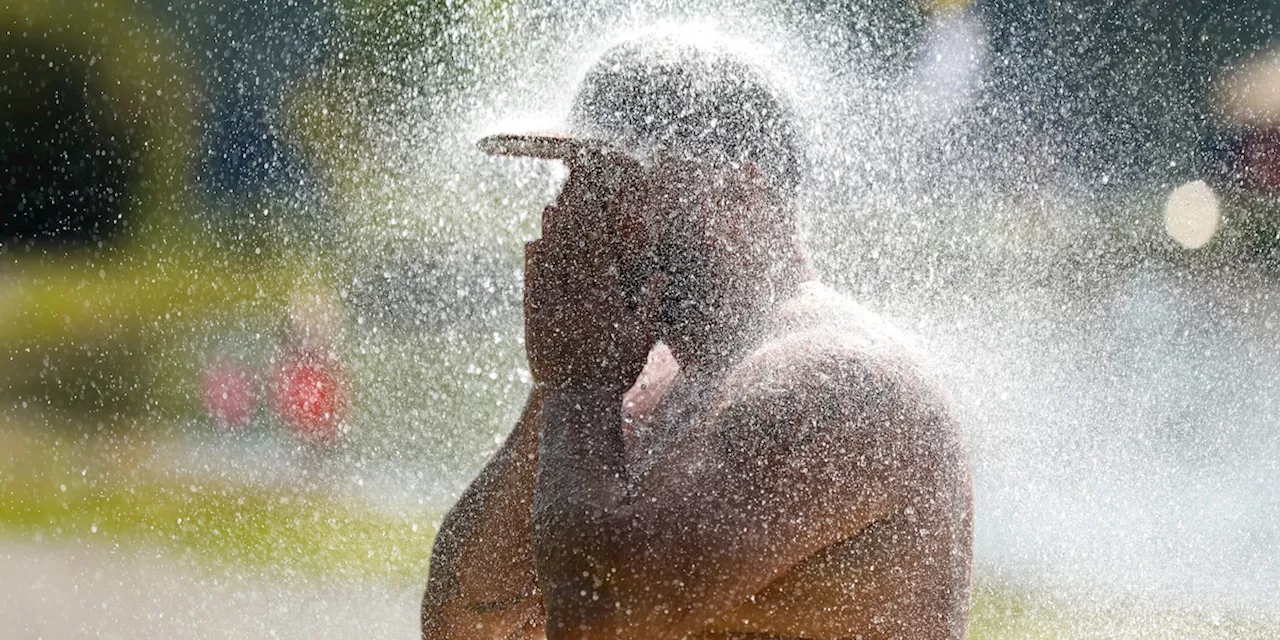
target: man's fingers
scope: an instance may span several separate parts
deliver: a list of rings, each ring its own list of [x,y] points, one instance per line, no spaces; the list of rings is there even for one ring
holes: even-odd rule
[[[551,286],[555,278],[553,262],[547,254],[546,244],[541,239],[525,243],[525,272],[524,277],[526,301],[532,301],[531,294]]]
[[[524,249],[525,259],[525,266],[527,272],[533,264],[541,259],[542,253],[542,240],[534,240],[525,243]]]
[[[571,213],[565,207],[557,206],[549,206],[544,209],[542,216],[542,227],[541,240],[545,243],[563,242],[564,237],[570,233],[567,227]]]
[[[591,181],[595,178],[591,166],[570,162],[571,173],[555,205],[545,208],[542,218],[542,237],[533,252],[549,274],[542,281],[556,280],[559,286],[566,288],[565,294],[573,296],[583,304],[608,305],[621,295],[617,267],[617,249],[601,193],[595,192]]]
[[[573,198],[562,196],[558,204],[545,209],[542,218],[542,231],[543,253],[547,259],[563,261],[565,267],[575,270],[591,270],[607,267],[606,262],[612,259],[614,252],[609,250],[609,237],[605,212],[600,200],[582,189],[578,189],[579,194]]]
[[[557,205],[573,204],[582,200],[588,192],[590,181],[590,167],[578,158],[574,157],[567,160],[566,164],[569,170],[569,174],[557,198]]]

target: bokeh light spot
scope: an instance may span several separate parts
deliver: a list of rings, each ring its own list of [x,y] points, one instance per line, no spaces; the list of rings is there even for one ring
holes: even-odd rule
[[[1209,242],[1214,236],[1219,228],[1221,219],[1218,199],[1212,188],[1202,180],[1196,180],[1182,185],[1173,190],[1168,199],[1165,208],[1165,230],[1178,244],[1187,249],[1199,249]]]

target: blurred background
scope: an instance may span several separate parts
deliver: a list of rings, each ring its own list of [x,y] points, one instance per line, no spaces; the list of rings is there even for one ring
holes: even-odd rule
[[[566,112],[576,78],[607,44],[643,29],[694,29],[748,41],[788,81],[805,116],[813,174],[804,191],[806,235],[824,280],[904,327],[947,387],[966,430],[977,484],[977,586],[971,638],[1260,638],[1280,635],[1280,39],[1280,2],[937,0],[870,2],[494,0],[86,1],[10,0],[0,7],[0,565],[0,637],[414,637],[432,537],[443,513],[512,427],[527,390],[520,317],[521,252],[564,173],[550,162],[485,158],[473,145],[483,133],[556,121]]]

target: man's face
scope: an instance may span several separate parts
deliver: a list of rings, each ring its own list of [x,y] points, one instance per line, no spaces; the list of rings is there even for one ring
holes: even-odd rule
[[[655,275],[662,274],[666,280],[659,309],[659,332],[683,325],[694,311],[695,305],[707,297],[711,271],[711,248],[705,240],[701,180],[696,169],[673,162],[661,162],[645,166],[620,158],[610,165],[617,174],[602,178],[602,186],[612,192],[607,196],[606,210],[618,248],[619,273],[625,299],[634,309],[646,301],[645,296],[654,294],[646,287]]]

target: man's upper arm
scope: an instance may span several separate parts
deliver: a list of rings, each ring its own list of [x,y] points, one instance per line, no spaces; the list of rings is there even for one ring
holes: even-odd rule
[[[894,364],[895,359],[870,355],[864,347],[833,336],[800,336],[764,347],[733,372],[687,440],[636,483],[629,508],[618,511],[634,557],[620,559],[610,587],[619,606],[633,610],[619,621],[638,630],[669,629],[673,638],[699,629],[726,609],[741,603],[810,555],[848,538],[899,508],[906,485],[921,485],[910,459],[924,452],[917,432],[927,430],[932,409],[912,400],[913,373]]]

